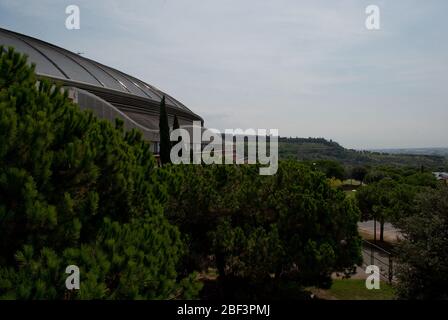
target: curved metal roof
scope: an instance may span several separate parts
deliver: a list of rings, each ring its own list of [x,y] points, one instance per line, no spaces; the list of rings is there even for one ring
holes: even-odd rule
[[[190,114],[195,118],[200,118],[184,105],[169,95],[150,85],[136,78],[117,70],[59,47],[37,39],[14,32],[0,28],[0,45],[7,47],[12,46],[18,51],[27,55],[29,62],[36,64],[36,72],[38,75],[69,82],[71,84],[79,84],[100,89],[104,89],[123,94],[128,94],[159,103],[162,96],[165,95],[167,105],[185,113]]]

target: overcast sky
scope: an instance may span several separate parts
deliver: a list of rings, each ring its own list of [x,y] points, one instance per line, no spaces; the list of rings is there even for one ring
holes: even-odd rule
[[[171,94],[205,119],[205,126],[212,128],[278,128],[281,136],[320,137],[330,138],[349,148],[416,147],[448,147],[448,0],[341,0],[335,1],[307,0],[94,0],[0,0],[0,26],[53,43],[133,75]],[[370,3],[379,6],[381,15],[381,30],[371,32],[365,28],[365,9]],[[81,11],[81,30],[67,30],[65,8],[71,4],[78,5]]]

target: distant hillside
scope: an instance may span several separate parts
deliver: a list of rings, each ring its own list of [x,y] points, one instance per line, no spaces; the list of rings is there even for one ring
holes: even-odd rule
[[[322,138],[289,138],[281,137],[279,140],[279,155],[280,159],[293,158],[299,160],[333,160],[338,161],[347,166],[370,165],[383,165],[406,166],[419,167],[423,165],[424,167],[440,170],[446,170],[448,167],[448,158],[442,155],[408,154],[394,154],[375,151],[360,151],[344,148],[336,142]]]
[[[386,153],[395,154],[399,154],[420,155],[436,155],[448,157],[448,148],[395,148],[391,149],[371,149],[370,151]]]

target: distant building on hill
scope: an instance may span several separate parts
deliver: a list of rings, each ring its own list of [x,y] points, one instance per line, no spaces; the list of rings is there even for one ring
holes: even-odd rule
[[[433,173],[437,179],[438,180],[443,180],[447,182],[448,182],[448,173],[446,172],[433,172]]]

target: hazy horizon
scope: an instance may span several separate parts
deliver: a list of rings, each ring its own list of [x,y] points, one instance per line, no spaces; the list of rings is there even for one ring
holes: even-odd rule
[[[278,128],[280,136],[321,137],[335,141],[348,148],[363,149],[447,147],[448,91],[448,52],[446,15],[448,2],[441,0],[422,1],[346,0],[331,3],[327,1],[269,0],[214,0],[86,1],[53,1],[0,0],[0,27],[29,35],[57,45],[135,76],[169,93],[204,118],[206,127],[219,129],[234,128]],[[365,28],[365,7],[376,4],[381,9],[381,30],[370,31]],[[81,9],[81,30],[65,29],[65,8],[73,3]]]

